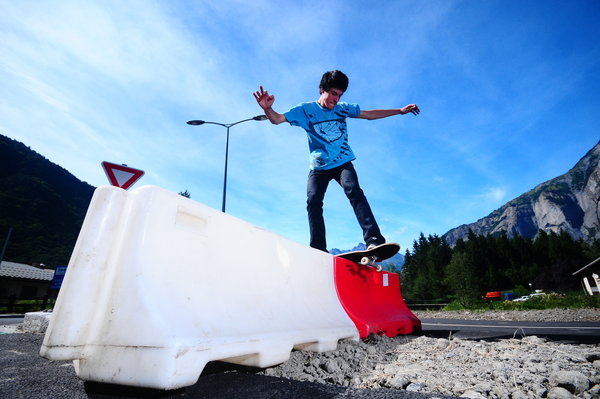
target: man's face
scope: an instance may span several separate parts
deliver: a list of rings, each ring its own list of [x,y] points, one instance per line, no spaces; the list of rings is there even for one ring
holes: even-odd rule
[[[333,109],[340,99],[344,92],[341,89],[332,88],[327,92],[323,91],[319,100],[319,104],[324,107],[328,109]]]

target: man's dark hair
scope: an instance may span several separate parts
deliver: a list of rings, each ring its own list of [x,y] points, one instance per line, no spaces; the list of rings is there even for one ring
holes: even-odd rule
[[[334,71],[329,71],[323,74],[319,87],[319,89],[325,92],[329,92],[330,88],[335,88],[343,91],[344,92],[346,91],[349,83],[348,77],[342,72],[338,70],[332,70]]]

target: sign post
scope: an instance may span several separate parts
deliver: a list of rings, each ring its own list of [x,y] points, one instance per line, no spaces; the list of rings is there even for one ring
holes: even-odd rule
[[[60,289],[61,286],[64,279],[65,273],[66,275],[67,266],[57,266],[55,270],[54,276],[50,288],[56,290]]]
[[[144,171],[129,167],[126,165],[120,165],[104,161],[102,162],[102,166],[111,185],[127,190],[131,186],[144,175]]]

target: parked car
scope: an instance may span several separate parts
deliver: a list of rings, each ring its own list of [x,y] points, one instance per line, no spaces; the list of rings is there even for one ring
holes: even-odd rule
[[[542,290],[536,290],[536,292],[532,293],[532,294],[520,297],[513,300],[513,302],[519,302],[526,301],[536,296],[546,295],[545,294]]]

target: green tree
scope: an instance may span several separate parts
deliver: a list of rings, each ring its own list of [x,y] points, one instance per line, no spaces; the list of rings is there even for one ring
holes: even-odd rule
[[[443,238],[436,235],[426,237],[421,233],[420,238],[413,243],[412,253],[407,251],[405,255],[405,262],[402,270],[403,294],[410,299],[426,300],[442,298],[450,294],[444,282],[444,271],[450,260],[452,254],[452,250]]]
[[[585,248],[588,246],[581,240],[575,240],[567,233],[562,231],[558,234],[552,231],[548,236],[547,258],[548,264],[544,267],[542,267],[535,281],[536,288],[550,290],[567,291],[577,289],[579,285],[579,281],[571,275],[590,260],[586,255]]]
[[[450,248],[443,239],[434,235],[426,237],[422,234],[413,243],[412,251],[406,251],[405,264],[402,270],[402,287],[404,296],[411,300],[430,300],[453,296],[463,304],[474,303],[488,291],[508,290],[517,287],[529,287],[531,282],[535,288],[551,291],[567,291],[579,289],[579,279],[572,276],[572,273],[588,263],[600,257],[600,239],[589,243],[573,239],[567,232],[549,233],[540,230],[536,239],[519,236],[508,237],[506,233],[484,236],[470,231],[466,240],[460,239],[456,241],[454,248]]]
[[[510,256],[509,260],[510,264],[508,274],[512,287],[519,285],[526,286],[533,282],[538,274],[539,267],[535,260],[535,252],[534,241],[530,238],[517,235],[510,239]]]
[[[452,256],[451,260],[446,269],[446,282],[450,288],[456,300],[464,307],[470,307],[479,301],[481,296],[481,285],[476,268],[473,255],[466,252],[455,252]]]

